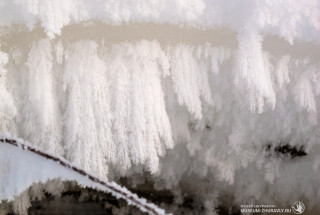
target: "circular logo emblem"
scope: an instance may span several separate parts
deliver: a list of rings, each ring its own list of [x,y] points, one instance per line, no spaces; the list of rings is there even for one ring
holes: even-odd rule
[[[302,202],[298,201],[294,203],[291,207],[292,209],[295,214],[302,214],[304,212],[305,208],[304,204]]]

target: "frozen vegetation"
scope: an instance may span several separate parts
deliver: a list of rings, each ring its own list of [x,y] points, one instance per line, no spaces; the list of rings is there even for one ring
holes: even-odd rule
[[[179,206],[186,195],[195,195],[196,203],[203,206],[208,214],[215,214],[217,206],[238,207],[242,204],[274,204],[286,207],[297,201],[304,201],[307,209],[319,210],[320,190],[320,2],[316,0],[294,1],[289,0],[243,1],[209,0],[138,0],[52,0],[48,1],[28,0],[0,0],[0,131],[25,140],[44,151],[63,158],[104,180],[116,180],[125,176],[134,186],[151,179],[155,189],[171,189],[175,196],[175,205],[163,205],[170,212],[181,213]],[[28,201],[44,191],[31,184],[51,178],[38,176],[38,171],[48,168],[44,162],[43,167],[32,166],[32,161],[39,163],[34,157],[30,158],[30,171],[37,169],[37,174],[25,185],[21,174],[29,174],[27,169],[20,165],[27,162],[14,153],[20,153],[0,144],[0,196],[5,196],[5,190],[15,189],[6,181],[21,181],[21,187],[10,196],[0,198],[19,203],[22,208],[14,210],[22,215],[30,205]],[[52,181],[45,184],[56,192],[63,189],[63,182]],[[58,168],[49,164],[52,169]]]

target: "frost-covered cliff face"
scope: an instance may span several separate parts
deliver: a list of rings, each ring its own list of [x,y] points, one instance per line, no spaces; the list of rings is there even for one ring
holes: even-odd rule
[[[0,8],[0,130],[22,138],[51,153],[62,156],[71,162],[102,178],[115,180],[122,176],[130,178],[134,184],[142,183],[141,175],[148,173],[156,188],[176,190],[176,205],[187,192],[197,196],[209,213],[219,204],[230,206],[251,203],[289,205],[298,200],[304,200],[307,208],[319,208],[320,196],[320,114],[320,1],[236,1],[214,0],[166,1],[116,1],[108,0],[100,1],[78,0],[45,1],[1,0]]]

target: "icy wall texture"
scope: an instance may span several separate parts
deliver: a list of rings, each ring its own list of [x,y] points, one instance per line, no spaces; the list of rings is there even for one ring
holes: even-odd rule
[[[184,183],[194,185],[184,189],[199,195],[200,200],[212,211],[219,196],[234,195],[233,203],[290,204],[302,198],[306,199],[308,207],[316,207],[320,199],[319,179],[320,175],[320,123],[319,119],[320,101],[320,1],[202,1],[198,0],[186,1],[82,1],[17,1],[1,0],[0,5],[0,100],[0,129],[27,140],[46,151],[62,156],[98,176],[111,179],[124,175],[134,178],[137,173],[149,172],[158,188],[175,188]],[[276,153],[275,147],[287,144],[305,151],[308,156],[298,157]],[[150,34],[150,29],[163,29]],[[178,31],[182,36],[171,36]],[[201,34],[201,40],[194,39]]]
[[[240,32],[246,32],[246,31],[259,33],[266,32],[274,34],[284,38],[292,44],[295,38],[307,40],[314,40],[319,42],[319,30],[320,26],[319,11],[319,1],[315,0],[302,1],[280,0],[270,0],[261,2],[252,0],[239,1],[223,0],[191,0],[187,1],[173,0],[153,0],[149,1],[143,0],[136,1],[124,0],[64,0],[50,1],[28,0],[2,0],[0,12],[1,16],[0,24],[3,26],[9,26],[13,24],[25,24],[29,29],[33,29],[39,21],[45,32],[51,38],[60,34],[63,27],[73,23],[90,20],[100,20],[108,24],[120,25],[126,23],[166,23],[190,26],[204,28],[214,28],[220,26],[227,27]]]

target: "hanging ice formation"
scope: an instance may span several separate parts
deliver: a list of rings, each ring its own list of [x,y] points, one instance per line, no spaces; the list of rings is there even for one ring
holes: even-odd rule
[[[232,204],[254,202],[291,204],[303,196],[308,202],[308,207],[319,208],[320,194],[319,182],[320,166],[320,123],[319,119],[320,99],[320,4],[318,0],[297,1],[293,2],[289,0],[253,1],[198,0],[182,1],[174,0],[133,2],[126,0],[113,1],[65,0],[40,1],[32,0],[0,0],[0,131],[25,139],[41,149],[59,156],[95,175],[105,179],[116,179],[121,176],[132,177],[146,172],[151,175],[156,189],[178,188],[182,183],[191,185],[188,191],[198,196],[208,211],[213,211],[223,196],[233,195]],[[6,160],[2,159],[0,168],[9,168]],[[131,180],[139,183],[139,178]]]

